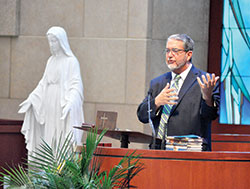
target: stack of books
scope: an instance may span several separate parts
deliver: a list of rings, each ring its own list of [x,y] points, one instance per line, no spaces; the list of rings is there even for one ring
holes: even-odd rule
[[[166,150],[179,151],[202,151],[202,141],[203,141],[201,137],[196,135],[184,135],[180,136],[167,136],[166,141]]]

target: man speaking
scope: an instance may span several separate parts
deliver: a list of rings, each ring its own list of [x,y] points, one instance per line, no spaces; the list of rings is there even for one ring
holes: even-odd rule
[[[173,34],[167,40],[165,52],[166,64],[171,71],[151,80],[148,96],[150,94],[150,111],[148,111],[148,97],[145,98],[138,108],[137,115],[140,121],[144,123],[149,123],[149,112],[158,138],[163,138],[166,136],[187,135],[192,134],[197,135],[203,138],[203,142],[202,151],[211,151],[211,121],[215,119],[218,115],[218,111],[220,99],[219,92],[219,77],[214,74],[209,74],[195,67],[192,63],[192,58],[194,43],[192,39],[187,34]],[[159,145],[155,147],[159,149]]]

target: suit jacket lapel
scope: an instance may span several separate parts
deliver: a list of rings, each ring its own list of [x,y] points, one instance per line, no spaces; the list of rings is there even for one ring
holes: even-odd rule
[[[163,89],[163,87],[164,89],[168,82],[170,84],[172,77],[171,72],[168,72],[168,74],[167,72],[163,78],[163,81],[159,83],[161,83],[160,90],[161,92]]]
[[[172,112],[176,109],[178,105],[181,101],[185,95],[192,85],[196,82],[197,78],[199,75],[198,71],[193,65],[187,76],[179,92],[179,98],[177,104],[172,107],[170,115],[171,113],[172,115]]]

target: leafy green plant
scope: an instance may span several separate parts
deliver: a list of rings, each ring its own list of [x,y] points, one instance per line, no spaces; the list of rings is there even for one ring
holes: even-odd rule
[[[109,171],[100,171],[101,165],[94,155],[98,145],[106,132],[105,129],[98,137],[96,128],[87,133],[86,143],[79,154],[75,153],[72,141],[73,135],[71,132],[65,140],[60,139],[55,152],[44,140],[38,149],[36,149],[33,156],[31,156],[26,169],[20,166],[12,168],[10,166],[8,170],[3,168],[4,172],[0,173],[1,176],[0,181],[2,182],[10,188],[61,188],[87,188],[91,189],[98,188],[104,189],[113,188],[124,188],[135,187],[130,185],[130,181],[143,169],[143,165],[139,161],[140,156],[135,155],[135,151],[129,155],[128,154],[122,158],[118,165],[114,167]]]

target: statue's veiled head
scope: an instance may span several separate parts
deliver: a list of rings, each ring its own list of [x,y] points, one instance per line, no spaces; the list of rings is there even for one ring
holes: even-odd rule
[[[70,48],[66,32],[65,31],[62,27],[54,26],[48,30],[47,35],[50,44],[51,52],[52,54],[61,49],[58,48],[61,48],[65,54],[65,55],[70,56],[74,56]]]

